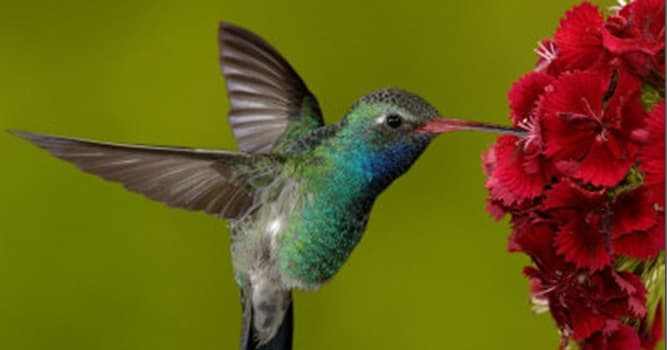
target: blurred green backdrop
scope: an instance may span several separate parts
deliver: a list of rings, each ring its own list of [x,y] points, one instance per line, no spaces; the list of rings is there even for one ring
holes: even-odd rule
[[[12,128],[113,141],[223,148],[236,147],[226,122],[227,100],[217,65],[216,26],[221,18],[248,27],[268,39],[289,59],[319,99],[328,122],[334,122],[359,96],[378,87],[393,86],[411,90],[433,102],[445,115],[504,123],[508,112],[505,94],[513,81],[532,68],[536,58],[532,51],[539,39],[552,35],[562,14],[576,1],[385,1],[380,3],[291,1],[265,3],[227,0],[133,1],[35,0],[0,4],[0,129]],[[225,223],[206,215],[170,209],[78,171],[21,140],[6,134],[0,136],[2,155],[0,216],[0,349],[236,349],[241,318],[237,291],[232,278]],[[520,272],[527,258],[506,253],[507,223],[495,223],[486,213],[480,154],[494,139],[493,135],[460,133],[439,138],[407,175],[395,183],[377,202],[364,239],[337,277],[317,293],[297,293],[295,349],[447,349],[554,349],[559,339],[550,316],[530,313],[527,282]]]

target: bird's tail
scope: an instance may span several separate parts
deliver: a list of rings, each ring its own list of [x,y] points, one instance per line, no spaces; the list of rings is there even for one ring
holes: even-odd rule
[[[250,288],[243,288],[241,292],[242,296],[243,314],[243,319],[240,350],[292,350],[293,320],[293,302],[291,296],[291,292],[287,295],[289,303],[285,312],[277,332],[268,340],[261,342],[259,335],[254,325],[255,319],[255,313],[253,309],[252,296]]]

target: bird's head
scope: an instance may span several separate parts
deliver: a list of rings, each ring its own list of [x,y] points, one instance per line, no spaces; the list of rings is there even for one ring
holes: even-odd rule
[[[340,135],[347,143],[346,151],[354,155],[351,160],[353,166],[361,165],[385,186],[409,169],[414,162],[426,148],[434,137],[445,132],[459,130],[471,130],[492,131],[504,133],[516,133],[521,131],[515,129],[440,117],[440,113],[429,103],[417,95],[398,89],[381,89],[364,96],[353,105],[341,122]]]
[[[420,97],[405,91],[396,89],[383,89],[371,93],[358,100],[345,116],[342,122],[345,135],[351,142],[356,143],[366,151],[378,154],[392,154],[397,157],[401,154],[419,154],[427,146],[433,135],[419,131],[421,127],[439,116],[438,111],[426,101]]]
[[[341,122],[337,139],[342,142],[338,157],[345,158],[345,163],[349,166],[363,171],[378,187],[382,188],[386,186],[408,169],[425,149],[436,134],[422,132],[420,129],[439,116],[438,111],[422,98],[410,93],[396,89],[383,89],[371,93],[358,100],[349,110]]]

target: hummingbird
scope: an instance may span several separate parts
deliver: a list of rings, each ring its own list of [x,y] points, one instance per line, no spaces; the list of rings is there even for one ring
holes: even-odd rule
[[[228,118],[240,151],[123,144],[16,131],[10,131],[85,171],[109,181],[121,183],[126,189],[173,207],[208,213],[228,221],[231,237],[231,253],[235,281],[240,290],[243,315],[240,350],[259,349],[291,349],[293,314],[292,290],[315,290],[332,278],[344,263],[362,237],[375,200],[390,184],[409,169],[436,136],[448,131],[469,129],[522,135],[523,131],[509,127],[443,118],[433,106],[416,95],[399,89],[387,88],[372,92],[357,100],[338,123],[325,125],[317,99],[285,58],[266,41],[249,31],[233,24],[221,22],[218,29],[219,59],[228,94],[230,107]]]

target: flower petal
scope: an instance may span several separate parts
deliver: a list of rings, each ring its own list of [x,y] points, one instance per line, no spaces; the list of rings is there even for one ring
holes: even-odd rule
[[[565,17],[560,21],[560,26],[556,32],[554,39],[559,51],[559,54],[563,62],[566,62],[566,69],[580,69],[587,68],[600,62],[604,54],[604,50],[602,44],[602,30],[604,22],[603,16],[597,7],[587,2],[584,2],[566,13]]]
[[[542,164],[542,160],[539,155],[535,155],[536,151],[531,155],[528,150],[520,145],[518,136],[503,136],[498,139],[495,149],[495,153],[502,161],[498,163],[494,173],[500,184],[510,192],[519,200],[533,198],[541,194],[550,177],[546,170]],[[532,169],[533,173],[526,171]]]
[[[618,330],[609,336],[607,339],[606,350],[640,350],[640,340],[636,330],[634,328],[624,324],[621,324]]]
[[[580,160],[584,158],[600,130],[600,118],[603,114],[603,107],[602,103],[610,81],[602,75],[585,71],[581,71],[562,75],[553,85],[553,90],[545,94],[538,107],[539,112],[542,116],[542,128],[545,145],[545,154],[557,160]]]
[[[524,119],[530,116],[538,99],[544,92],[547,86],[554,81],[554,77],[542,72],[532,72],[525,75],[513,84],[508,94],[508,98],[510,102],[511,118],[515,126]]]
[[[654,106],[647,119],[647,123],[646,130],[648,131],[647,142],[639,152],[638,158],[641,164],[639,170],[645,175],[644,182],[653,196],[653,201],[659,204],[663,209],[665,206],[665,135],[665,108],[664,99],[660,103]]]
[[[596,137],[594,141],[589,146],[589,152],[581,162],[572,176],[585,182],[600,186],[613,186],[619,183],[627,174],[633,164],[633,160],[625,157],[619,157],[619,153],[614,151],[614,149],[618,150],[621,146],[615,136],[609,135],[606,140]]]
[[[651,200],[650,193],[643,187],[633,191],[623,193],[617,198],[612,207],[613,217],[612,236],[615,237],[635,231],[643,231],[653,227],[656,223],[657,217],[657,213]]]
[[[590,338],[583,341],[580,345],[582,350],[640,350],[640,340],[636,330],[633,328],[618,321],[609,320],[602,331],[597,333]]]
[[[594,333],[599,331],[604,327],[607,317],[599,314],[581,303],[570,305],[570,316],[574,332],[573,337],[576,340],[581,340],[589,337]]]
[[[643,260],[655,257],[659,254],[659,252],[665,249],[664,222],[664,215],[658,215],[658,222],[651,228],[646,231],[636,231],[621,236],[612,240],[612,248],[615,253],[630,257],[638,258]]]
[[[584,220],[578,219],[573,219],[572,221],[562,225],[555,239],[557,247],[557,253],[563,255],[566,260],[573,263],[579,268],[586,268],[591,271],[595,271],[611,264],[611,258],[607,250],[604,236],[602,232],[593,225],[587,224]]]
[[[599,207],[602,202],[605,198],[605,190],[595,191],[589,191],[582,188],[568,179],[565,179],[551,186],[553,187],[545,192],[546,197],[542,203],[542,207],[547,211],[568,210],[576,212],[584,215],[588,208],[593,207]]]

